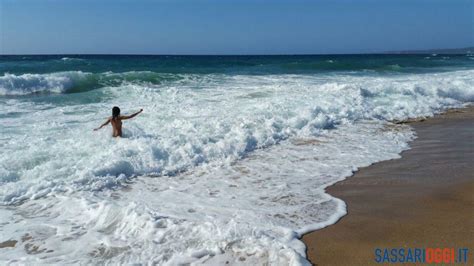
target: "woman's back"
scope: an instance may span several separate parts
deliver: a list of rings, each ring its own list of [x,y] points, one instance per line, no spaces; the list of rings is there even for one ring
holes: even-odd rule
[[[113,132],[113,137],[122,137],[122,124],[121,117],[116,117],[114,118],[110,118],[111,124],[112,124]]]

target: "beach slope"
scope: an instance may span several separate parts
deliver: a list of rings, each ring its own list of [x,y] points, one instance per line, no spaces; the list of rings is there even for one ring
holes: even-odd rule
[[[314,265],[376,265],[374,249],[379,248],[469,248],[470,253],[474,250],[474,107],[464,109],[445,113],[421,122],[410,123],[414,128],[418,137],[410,144],[411,149],[402,153],[402,158],[378,163],[360,170],[353,176],[328,188],[328,193],[345,201],[348,206],[348,215],[344,217],[336,224],[303,236],[303,240],[307,246],[307,256]],[[474,261],[471,254],[467,262],[471,265]]]

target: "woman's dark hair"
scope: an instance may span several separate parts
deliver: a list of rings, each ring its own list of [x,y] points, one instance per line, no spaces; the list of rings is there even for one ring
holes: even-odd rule
[[[112,117],[113,119],[117,118],[120,114],[120,108],[116,106],[115,105],[112,109]]]

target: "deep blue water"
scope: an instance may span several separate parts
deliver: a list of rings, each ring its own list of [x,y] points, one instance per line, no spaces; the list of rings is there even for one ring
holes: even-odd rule
[[[46,73],[66,71],[80,71],[98,73],[109,71],[115,72],[148,71],[159,73],[168,73],[181,74],[186,73],[205,74],[214,73],[237,74],[306,74],[326,72],[351,71],[364,71],[404,73],[414,73],[440,71],[447,71],[454,68],[459,69],[473,68],[474,64],[474,58],[470,55],[388,55],[305,55],[283,56],[190,56],[156,55],[11,55],[0,56],[0,73],[20,74],[31,73]]]

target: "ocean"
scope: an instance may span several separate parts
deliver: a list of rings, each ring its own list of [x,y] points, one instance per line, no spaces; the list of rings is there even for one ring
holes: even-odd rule
[[[41,264],[154,264],[172,265],[191,263],[247,265],[259,264],[284,265],[306,265],[305,246],[298,238],[304,233],[333,224],[346,213],[346,203],[325,193],[326,187],[350,176],[358,169],[380,161],[398,158],[417,134],[407,125],[396,122],[429,117],[448,109],[466,106],[474,101],[474,55],[424,55],[234,56],[120,56],[116,55],[0,56],[0,243],[14,247],[0,248],[0,263]],[[124,138],[112,138],[110,126],[99,131],[92,131],[110,117],[112,106],[119,106],[125,115],[143,108],[144,112],[133,119],[124,121]]]

